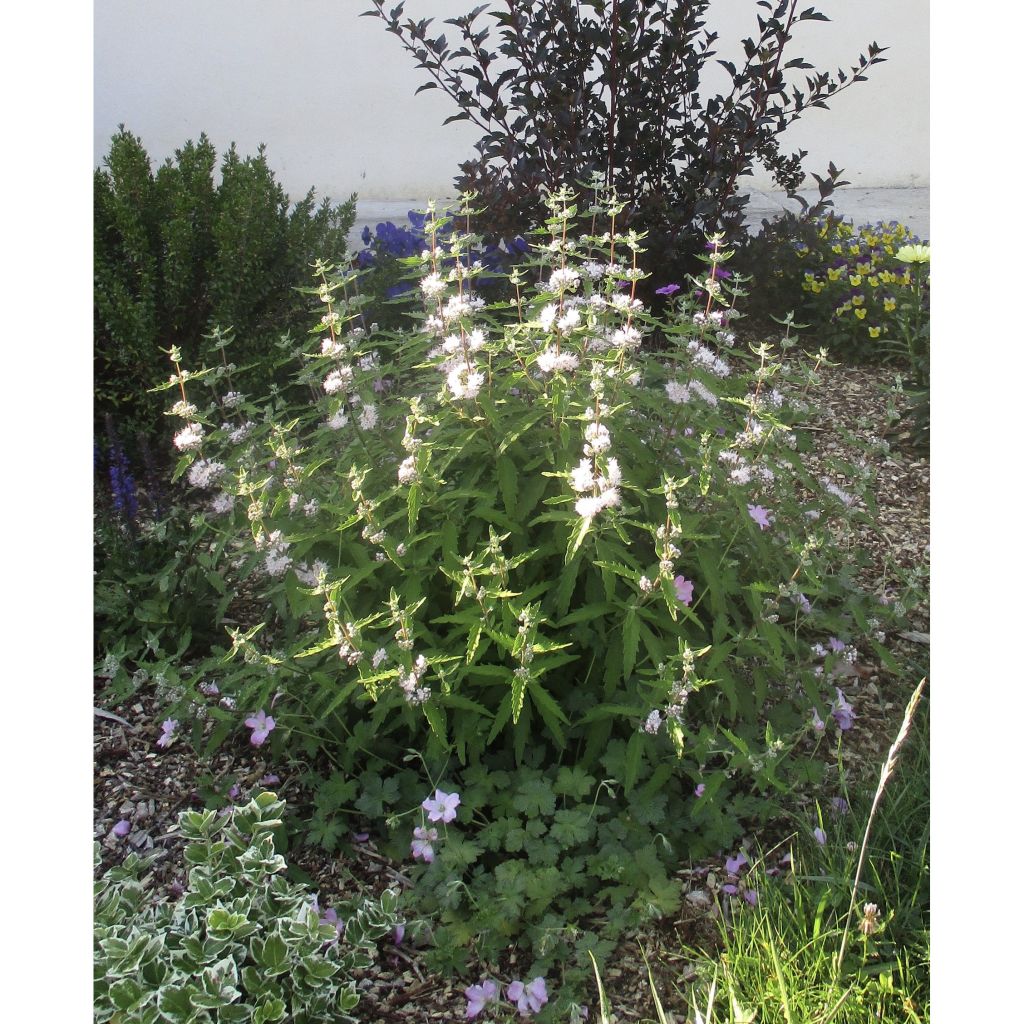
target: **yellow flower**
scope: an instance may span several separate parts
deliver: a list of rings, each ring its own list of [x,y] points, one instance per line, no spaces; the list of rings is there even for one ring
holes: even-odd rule
[[[891,312],[895,310],[896,306],[895,299],[889,298],[885,298],[883,301],[883,307],[885,312]]]
[[[879,283],[878,277],[874,275],[868,277],[868,284],[872,287],[877,287]]]
[[[843,248],[841,244],[834,244],[831,248],[834,253],[838,254],[842,254]]]
[[[827,271],[828,277],[830,281],[836,281],[841,277],[843,272],[842,268],[837,269],[829,268]]]
[[[868,331],[870,338],[878,338],[881,332],[881,328],[876,326],[869,326]]]
[[[914,264],[930,263],[930,245],[915,244],[902,246],[895,254],[895,258],[905,263]]]
[[[861,282],[861,278],[859,274],[855,274],[850,276],[850,284],[855,287],[860,286]]]
[[[853,295],[850,300],[853,306],[858,307],[863,306],[865,300],[863,295]]]
[[[862,262],[858,261],[857,265],[857,269],[858,273],[863,274],[868,274],[871,270],[871,262]]]
[[[854,315],[859,319],[864,319],[866,316],[866,310],[862,308],[858,308],[854,310]]]

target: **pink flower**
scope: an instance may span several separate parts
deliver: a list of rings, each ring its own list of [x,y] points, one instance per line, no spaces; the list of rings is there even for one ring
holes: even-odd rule
[[[678,600],[687,606],[692,602],[694,586],[692,581],[686,580],[684,576],[680,575],[675,577],[674,584]]]
[[[491,980],[486,980],[480,984],[467,987],[464,991],[467,1001],[466,1016],[468,1020],[474,1018],[482,1012],[488,1002],[497,1002],[499,997],[499,989],[497,983]]]
[[[527,1016],[539,1012],[548,1001],[548,994],[546,990],[546,983],[542,977],[538,977],[526,985],[517,980],[510,983],[507,989],[507,996],[510,1001],[516,1002],[521,1016]]]
[[[699,783],[696,787],[694,791],[694,795],[698,798],[702,797],[705,791],[706,787],[705,783]]]
[[[166,748],[170,746],[175,737],[175,732],[179,724],[177,720],[169,719],[162,722],[162,735],[156,740],[156,745],[162,748]]]
[[[748,504],[747,509],[750,516],[759,527],[763,530],[768,528],[771,524],[771,519],[767,510],[759,505]]]
[[[253,730],[250,739],[251,744],[258,747],[262,745],[276,725],[275,720],[262,709],[244,721],[245,726]]]
[[[447,824],[456,818],[456,809],[462,801],[457,793],[446,793],[438,788],[435,792],[434,797],[425,799],[421,806],[425,810],[430,821],[441,821]]]
[[[749,863],[744,853],[741,851],[734,857],[728,858],[725,862],[725,870],[731,874],[737,874],[742,867]]]
[[[434,852],[432,843],[438,839],[438,833],[436,829],[417,826],[413,832],[414,838],[411,844],[411,852],[414,859],[422,859],[428,864],[434,861]]]

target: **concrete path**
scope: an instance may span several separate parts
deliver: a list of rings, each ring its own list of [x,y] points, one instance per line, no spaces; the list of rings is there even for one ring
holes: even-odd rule
[[[929,188],[844,188],[838,190],[833,197],[835,209],[857,225],[895,219],[907,225],[925,241],[929,238]],[[400,226],[407,224],[407,211],[424,209],[427,201],[421,197],[416,199],[381,201],[360,200],[357,209],[357,217],[351,238],[355,246],[361,246],[360,234],[365,226],[374,229],[377,223],[390,220]],[[762,220],[776,216],[788,208],[797,211],[800,204],[787,198],[784,192],[770,192],[751,190],[747,213],[747,223],[759,226]],[[801,193],[811,202],[817,199],[817,192]],[[439,206],[454,200],[438,198]]]

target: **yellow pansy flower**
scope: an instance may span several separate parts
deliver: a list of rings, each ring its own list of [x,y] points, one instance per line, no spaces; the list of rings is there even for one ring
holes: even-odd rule
[[[854,310],[854,315],[859,319],[864,319],[866,316],[866,310],[862,308],[858,308]]]
[[[850,276],[850,284],[853,286],[860,286],[861,282],[861,278],[859,274],[855,274]]]
[[[876,326],[869,326],[868,331],[870,338],[878,338],[881,332],[881,328]]]

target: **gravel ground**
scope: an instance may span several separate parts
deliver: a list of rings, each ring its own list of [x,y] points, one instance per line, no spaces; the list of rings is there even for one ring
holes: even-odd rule
[[[179,840],[172,827],[183,808],[202,806],[211,791],[224,795],[236,783],[244,794],[272,772],[281,778],[272,788],[287,799],[300,795],[286,765],[273,763],[241,738],[204,763],[180,740],[165,751],[155,746],[161,710],[152,692],[144,689],[128,703],[107,708],[98,692],[95,731],[94,835],[101,843],[104,869],[133,849],[157,854],[149,879],[156,895],[173,895],[185,879]],[[863,459],[875,475],[874,491],[878,505],[875,527],[862,523],[848,541],[867,550],[871,560],[862,581],[879,592],[892,582],[892,572],[924,571],[922,588],[926,590],[929,534],[929,464],[890,423],[889,406],[901,407],[903,397],[891,395],[893,373],[875,368],[842,368],[821,370],[822,385],[815,398],[823,416],[815,430],[816,448],[808,463],[815,472],[830,473],[840,486],[849,482],[834,474],[833,459],[855,464]],[[619,1021],[637,1021],[653,1014],[645,968],[639,955],[638,939],[647,952],[662,994],[692,977],[693,969],[678,951],[681,943],[713,942],[717,932],[714,866],[700,863],[679,872],[689,891],[678,918],[626,942],[602,978]],[[357,1013],[366,1022],[403,1022],[462,1019],[465,983],[432,976],[409,943],[382,947],[377,965],[358,981],[363,997]],[[898,725],[905,700],[917,678],[897,678],[866,661],[845,689],[858,710],[858,726],[844,738],[844,765],[855,781],[871,786]],[[369,841],[354,842],[333,857],[312,849],[299,850],[288,859],[314,879],[323,905],[330,905],[332,895],[352,891],[353,883],[375,891],[407,881],[400,864],[390,863]],[[910,612],[911,627],[890,641],[900,661],[926,671],[928,636],[927,604]],[[132,823],[128,836],[118,839],[110,830],[121,819]]]

